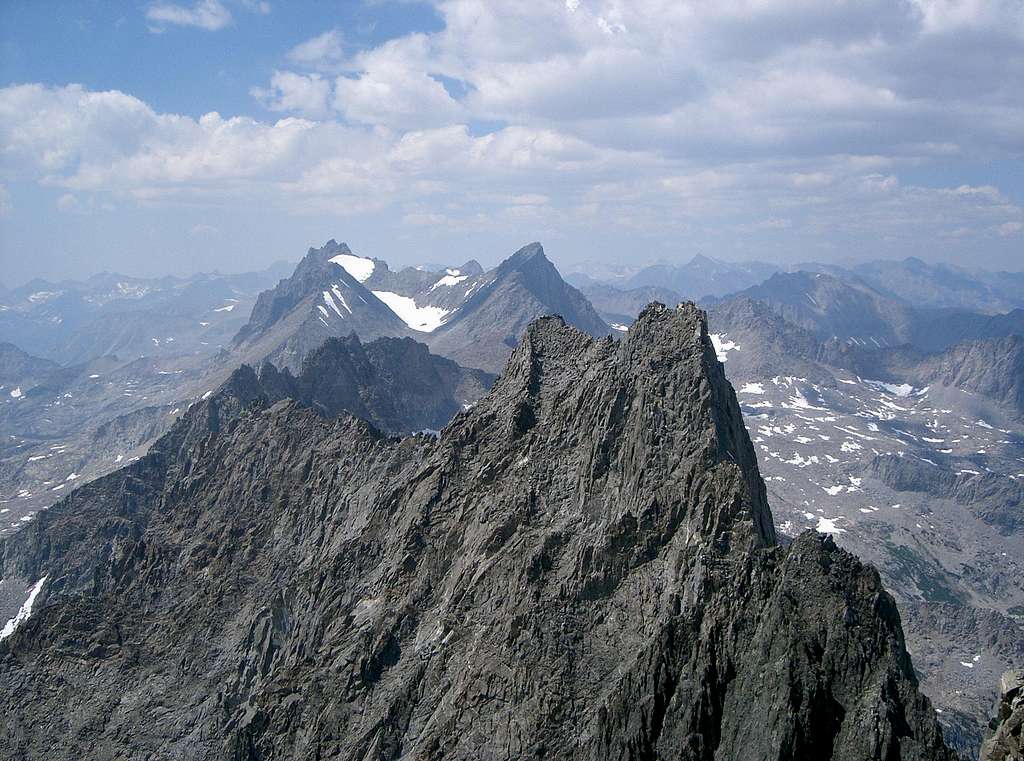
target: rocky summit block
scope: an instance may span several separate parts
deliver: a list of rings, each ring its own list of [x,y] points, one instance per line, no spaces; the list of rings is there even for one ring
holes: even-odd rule
[[[991,728],[995,731],[982,745],[980,761],[1021,761],[1024,757],[1024,669],[1014,669],[1004,673],[1000,681],[1000,696],[996,706],[996,713],[991,722]]]
[[[551,317],[533,322],[492,391],[434,437],[388,438],[355,417],[325,419],[288,401],[265,404],[221,394],[199,404],[139,462],[80,489],[0,546],[2,573],[46,580],[30,616],[0,646],[0,746],[7,757],[33,759],[631,759],[951,760],[928,700],[920,695],[895,606],[873,570],[811,531],[786,548],[778,546],[755,455],[699,309],[651,305],[622,340],[592,338]]]

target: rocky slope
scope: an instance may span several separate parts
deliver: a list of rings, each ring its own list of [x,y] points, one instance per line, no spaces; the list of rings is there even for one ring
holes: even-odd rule
[[[734,382],[768,487],[778,530],[789,538],[810,527],[833,536],[838,544],[878,567],[903,614],[907,639],[922,677],[922,688],[942,711],[940,718],[948,741],[969,758],[976,758],[1000,673],[1024,659],[1024,525],[1021,521],[1024,432],[1003,391],[1014,389],[1014,362],[1002,360],[987,341],[960,345],[943,354],[928,356],[907,347],[885,348],[837,339],[820,340],[813,332],[789,322],[764,303],[739,296],[714,305],[709,316],[729,379]],[[999,630],[999,645],[989,636]]]
[[[995,338],[1024,333],[1024,310],[1016,309],[1004,314],[990,314],[962,309],[923,308],[886,294],[856,276],[839,276],[817,272],[798,271],[789,273],[777,273],[762,283],[736,294],[765,303],[786,320],[813,333],[821,341],[832,339],[867,348],[893,347],[908,344],[923,352],[941,352],[961,341]]]
[[[1024,414],[1024,336],[1012,335],[1002,338],[962,342],[942,353],[928,357],[908,371],[923,386],[934,382],[956,387],[991,398]]]
[[[786,548],[777,545],[765,491],[733,392],[718,365],[702,314],[690,306],[676,310],[649,307],[622,342],[593,339],[550,317],[529,328],[493,391],[434,437],[390,439],[356,418],[325,419],[291,402],[267,403],[231,388],[195,406],[140,462],[81,488],[0,546],[0,570],[31,583],[33,606],[0,648],[0,746],[22,758],[271,758],[878,759],[950,759],[928,701],[919,694],[895,606],[874,572],[824,538],[807,532]]]
[[[0,392],[7,392],[1,395],[9,397],[14,389],[22,389],[27,390],[50,377],[61,368],[57,363],[31,355],[12,344],[0,342]],[[20,396],[20,392],[14,398]]]

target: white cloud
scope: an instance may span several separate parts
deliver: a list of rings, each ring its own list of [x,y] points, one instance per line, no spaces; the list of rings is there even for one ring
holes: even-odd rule
[[[897,242],[934,240],[963,228],[1017,233],[1022,210],[993,185],[928,188],[902,183],[890,170],[893,160],[870,156],[838,156],[723,162],[707,167],[688,159],[599,145],[556,129],[512,125],[480,136],[459,124],[406,131],[289,117],[272,122],[209,113],[198,119],[159,113],[140,100],[117,91],[93,92],[76,85],[60,88],[24,85],[0,89],[0,142],[8,147],[2,158],[4,175],[36,181],[64,192],[152,205],[184,200],[311,213],[317,211],[348,214],[389,209],[406,224],[440,226],[449,231],[486,228],[520,230],[630,230],[649,235],[673,235],[697,225],[708,235],[749,234],[888,237]],[[57,203],[66,208],[76,203],[69,198]]]
[[[432,76],[429,40],[425,35],[415,34],[385,43],[379,48],[358,55],[346,66],[356,72],[355,76],[344,74],[335,80],[333,105],[338,112],[350,121],[402,129],[413,129],[445,125],[462,120],[466,115],[463,106],[450,96],[442,82]]]
[[[861,0],[844,4],[807,0],[589,0],[549,3],[443,0],[436,5],[445,27],[433,33],[411,33],[359,51],[335,28],[294,47],[268,81],[250,93],[282,119],[262,120],[211,113],[197,119],[159,112],[127,93],[29,85],[0,89],[0,176],[27,179],[90,199],[101,193],[152,205],[183,199],[345,213],[388,209],[395,220],[452,231],[506,225],[509,230],[581,230],[594,236],[621,229],[668,242],[683,229],[714,244],[765,239],[793,252],[813,250],[808,241],[875,240],[901,245],[956,244],[969,229],[1004,247],[1019,231],[1020,207],[994,184],[921,187],[907,179],[911,168],[1018,158],[1024,150],[1024,105],[1017,92],[1024,75],[1024,30],[1012,11],[1015,0]],[[151,5],[193,15],[223,4]],[[259,7],[240,0],[231,9]]]
[[[277,71],[272,76],[269,88],[252,88],[250,92],[270,110],[296,113],[313,118],[323,118],[329,114],[328,102],[331,94],[331,83],[319,74],[306,75],[285,71]]]
[[[146,18],[152,24],[151,28],[155,31],[161,30],[167,25],[192,26],[211,31],[219,30],[229,25],[232,21],[232,13],[218,0],[200,0],[190,7],[173,3],[155,3],[149,6],[146,11]]]
[[[288,52],[287,58],[296,63],[307,65],[318,65],[335,63],[343,57],[342,36],[338,29],[332,29],[297,45]]]

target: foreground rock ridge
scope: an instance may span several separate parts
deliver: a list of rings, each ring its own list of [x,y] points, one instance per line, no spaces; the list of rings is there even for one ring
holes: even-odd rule
[[[454,759],[951,759],[928,701],[919,693],[895,606],[875,572],[812,531],[779,547],[750,439],[708,336],[705,315],[690,304],[673,309],[649,306],[623,340],[591,338],[552,316],[532,323],[491,392],[434,436],[391,438],[350,415],[327,419],[290,401],[264,403],[227,387],[193,408],[142,460],[76,491],[0,546],[0,571],[44,582],[31,615],[0,646],[0,747],[9,758]]]
[[[1024,758],[1024,669],[1015,669],[1005,672],[1000,681],[1000,696],[996,706],[996,713],[990,724],[993,734],[982,744],[980,761],[1018,761]]]

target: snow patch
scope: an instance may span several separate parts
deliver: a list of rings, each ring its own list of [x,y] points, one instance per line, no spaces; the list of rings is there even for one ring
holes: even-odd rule
[[[759,394],[764,394],[765,391],[762,383],[747,383],[739,389],[740,393]]]
[[[710,338],[713,344],[717,357],[718,361],[723,362],[727,361],[727,356],[729,351],[739,351],[741,347],[733,341],[727,338],[725,334],[710,334]]]
[[[840,528],[836,525],[836,521],[842,518],[833,518],[819,517],[816,529],[817,532],[826,534],[837,535],[846,531],[845,529]]]
[[[446,275],[431,286],[429,290],[432,291],[439,287],[453,287],[468,279],[469,276],[460,275],[458,270],[449,269]]]
[[[372,259],[346,254],[342,254],[331,258],[329,261],[339,265],[355,279],[361,283],[366,281],[373,273],[376,265]]]
[[[402,296],[393,292],[373,291],[374,295],[387,305],[409,328],[422,332],[432,332],[442,325],[450,311],[439,307],[431,306],[419,307],[413,298]]]

